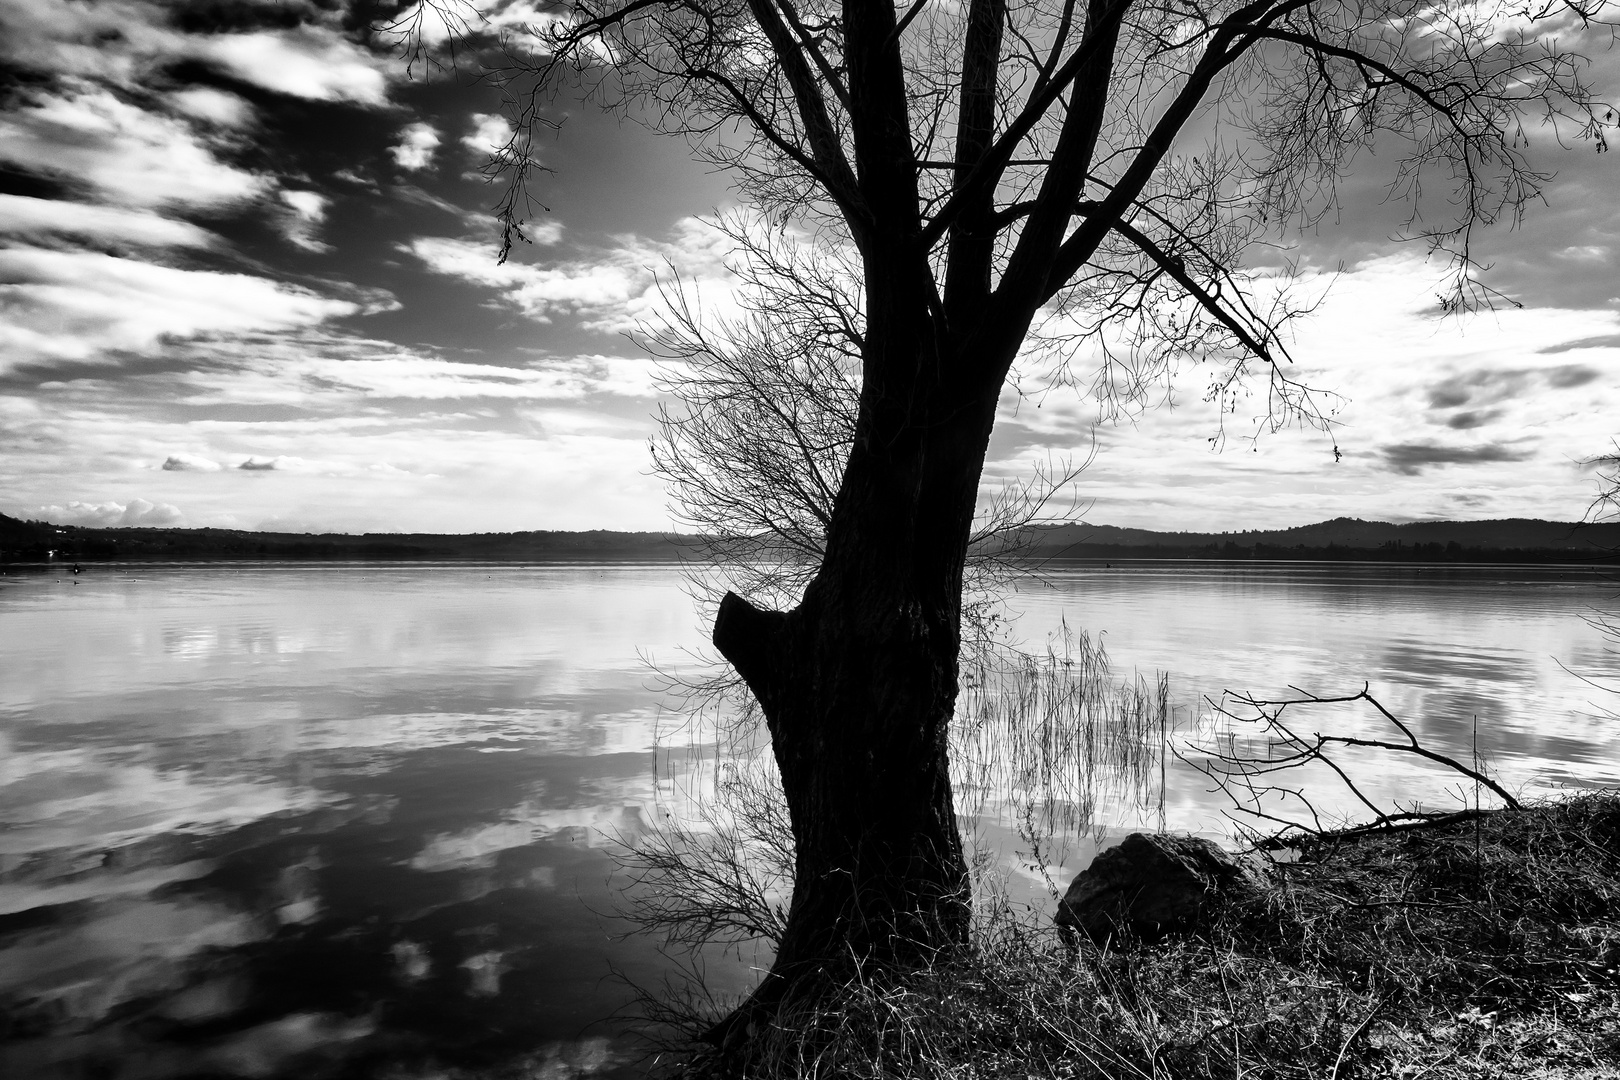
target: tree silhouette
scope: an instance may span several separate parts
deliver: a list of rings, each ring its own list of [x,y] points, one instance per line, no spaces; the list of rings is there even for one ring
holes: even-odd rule
[[[1265,380],[1264,423],[1327,423],[1316,396],[1292,376],[1279,330],[1295,313],[1268,277],[1243,271],[1252,246],[1325,214],[1358,154],[1375,150],[1400,162],[1391,196],[1408,206],[1407,234],[1452,259],[1444,304],[1460,309],[1490,298],[1472,274],[1471,241],[1480,226],[1517,217],[1546,179],[1527,158],[1527,122],[1604,147],[1608,115],[1586,84],[1580,51],[1610,43],[1612,6],[1592,0],[952,0],[645,0],[577,0],[508,41],[500,76],[510,94],[517,135],[495,161],[511,182],[500,208],[511,241],[526,219],[535,164],[525,147],[553,94],[580,86],[662,130],[683,135],[764,214],[853,246],[864,308],[854,435],[837,471],[819,564],[795,607],[770,611],[729,593],[719,605],[712,640],[756,695],[772,737],[796,840],[795,890],[773,971],[713,1036],[737,1048],[790,994],[809,993],[842,964],[914,964],[966,942],[969,915],[963,858],[946,766],[946,727],[955,703],[964,564],[999,391],[1033,334],[1075,373],[1113,387],[1142,387],[1179,359],[1212,363],[1211,396],[1229,409],[1250,375]]]

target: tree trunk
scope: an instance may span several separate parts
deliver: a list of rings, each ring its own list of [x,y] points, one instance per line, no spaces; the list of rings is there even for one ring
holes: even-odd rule
[[[731,593],[722,600],[713,641],[748,683],[765,714],[788,805],[796,844],[796,876],[787,925],[771,972],[746,1004],[709,1034],[711,1039],[734,1050],[789,997],[834,985],[850,963],[913,966],[967,942],[969,885],[949,779],[947,745],[957,692],[962,577],[978,486],[995,410],[995,390],[944,389],[927,340],[912,334],[904,363],[892,348],[881,366],[868,361],[856,436],[833,514],[823,563],[798,608],[786,613],[762,611]],[[867,350],[881,348],[885,338],[869,323]]]

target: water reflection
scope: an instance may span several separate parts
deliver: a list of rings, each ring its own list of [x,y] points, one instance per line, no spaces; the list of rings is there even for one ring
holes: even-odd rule
[[[671,567],[234,567],[92,569],[75,586],[48,575],[0,577],[0,990],[0,1074],[9,1077],[561,1075],[636,1071],[627,1026],[603,1021],[627,1000],[613,969],[651,985],[668,969],[649,941],[622,939],[608,838],[634,838],[703,793],[712,747],[655,745],[663,718],[639,653],[672,659],[702,638]],[[1615,661],[1580,615],[1595,594],[1588,580],[1555,572],[1484,569],[1423,576],[1402,568],[1137,567],[1079,567],[1014,600],[1025,640],[1038,644],[1065,619],[1102,635],[1120,676],[1167,670],[1183,724],[1194,724],[1220,689],[1354,691],[1365,681],[1439,747],[1464,754],[1482,737],[1509,782],[1538,787],[1617,780],[1612,723],[1593,717],[1593,690],[1557,666],[1572,657],[1588,669]],[[1076,837],[1063,852],[1033,850],[992,798],[972,830],[1031,898],[1091,854],[1092,841]],[[1163,814],[1172,827],[1219,831],[1207,785],[1172,766]],[[722,993],[752,978],[747,959],[710,958],[709,973]],[[1431,780],[1403,765],[1379,773],[1379,790],[1396,793]],[[1131,806],[1115,801],[1099,808],[1125,827]],[[1328,714],[1323,723],[1366,724],[1367,716]]]
[[[142,569],[85,574],[69,593],[46,578],[7,578],[0,587],[6,678],[0,697],[0,1075],[11,1076],[410,1076],[630,1070],[636,1055],[622,1025],[602,1024],[627,998],[612,969],[653,984],[664,965],[647,941],[621,943],[604,837],[638,835],[653,797],[655,704],[643,687],[637,649],[677,649],[691,635],[689,602],[667,570],[449,572],[286,568],[256,570]]]

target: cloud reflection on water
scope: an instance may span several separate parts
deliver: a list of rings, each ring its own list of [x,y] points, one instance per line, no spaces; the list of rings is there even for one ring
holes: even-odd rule
[[[633,1058],[621,1028],[601,1023],[628,995],[607,980],[609,964],[648,984],[669,970],[647,940],[621,940],[608,838],[632,838],[702,797],[713,746],[655,747],[662,719],[638,651],[675,655],[700,637],[672,568],[96,568],[71,590],[46,577],[0,577],[0,665],[0,1007],[0,1075],[137,1077],[205,1073],[247,1077],[412,1076],[627,1070]],[[1293,681],[1319,692],[1355,692],[1364,680],[1442,750],[1467,752],[1476,717],[1503,776],[1542,785],[1615,776],[1612,732],[1585,719],[1589,693],[1551,658],[1604,656],[1578,615],[1592,595],[1545,575],[1505,588],[1494,570],[1472,581],[1419,581],[1402,571],[1204,569],[1079,569],[1016,601],[1026,639],[1038,643],[1060,614],[1105,636],[1117,673],[1168,671],[1185,720],[1223,687],[1277,694]],[[1037,854],[991,812],[977,830],[1030,898],[1091,854],[1089,840]],[[1219,831],[1206,785],[1173,763],[1164,817],[1174,827]],[[1383,793],[1421,789],[1434,775],[1385,763],[1372,766]],[[745,987],[748,964],[710,962],[722,989]],[[1342,712],[1322,720],[1364,726],[1368,717]]]
[[[635,648],[664,641],[569,631],[569,606],[599,603],[619,586],[687,607],[674,582],[578,580],[547,591],[553,573],[501,591],[480,620],[458,617],[469,581],[451,576],[409,598],[376,603],[377,580],[287,569],[285,576],[232,582],[227,571],[146,571],[57,599],[5,582],[0,614],[23,633],[6,644],[27,674],[5,694],[0,808],[0,971],[0,1074],[162,1076],[199,1072],[246,1076],[429,1075],[439,1070],[563,1067],[612,1072],[631,1060],[622,1037],[585,1030],[624,1003],[625,991],[607,984],[609,952],[620,967],[651,982],[660,961],[646,943],[603,949],[617,926],[602,833],[635,836],[652,793],[652,710],[639,683]],[[97,651],[65,691],[62,666],[90,629]],[[267,605],[284,624],[273,632],[262,623]],[[645,611],[624,629],[645,629]]]

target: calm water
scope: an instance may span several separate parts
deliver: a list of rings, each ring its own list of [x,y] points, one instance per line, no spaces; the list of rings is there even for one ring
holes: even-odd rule
[[[625,980],[654,986],[670,969],[651,941],[623,936],[611,843],[637,836],[700,792],[679,783],[682,744],[644,660],[674,663],[703,642],[677,571],[665,566],[302,566],[95,567],[82,574],[32,573],[0,577],[0,1076],[36,1077],[577,1075],[636,1071]],[[1021,637],[1037,647],[1065,622],[1101,635],[1119,673],[1169,671],[1179,723],[1196,735],[1222,690],[1356,692],[1365,681],[1430,744],[1467,758],[1478,743],[1507,783],[1530,791],[1620,782],[1617,728],[1602,694],[1570,673],[1614,681],[1617,659],[1581,617],[1613,596],[1590,572],[1556,568],[1432,568],[1137,564],[1077,566],[1011,600]],[[1215,834],[1230,830],[1201,778],[1172,763],[1164,812],[1169,825]],[[1038,895],[1039,868],[991,806],[980,826],[1028,897]],[[1369,789],[1389,798],[1443,787],[1434,775],[1381,762],[1368,773]],[[710,957],[710,977],[720,992],[743,990],[756,957]],[[1367,728],[1365,711],[1321,714],[1335,731]],[[1091,850],[1083,842],[1066,848],[1067,872]]]

